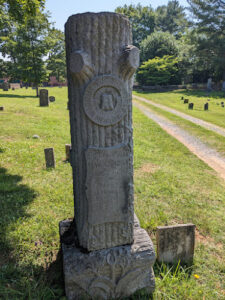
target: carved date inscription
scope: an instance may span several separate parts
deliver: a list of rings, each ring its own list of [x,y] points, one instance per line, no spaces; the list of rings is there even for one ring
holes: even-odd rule
[[[85,153],[87,169],[86,182],[86,192],[88,204],[88,222],[93,225],[114,222],[127,222],[128,206],[128,199],[129,185],[132,184],[131,169],[131,157],[130,148],[126,145],[120,145],[119,147],[101,148],[88,148]]]

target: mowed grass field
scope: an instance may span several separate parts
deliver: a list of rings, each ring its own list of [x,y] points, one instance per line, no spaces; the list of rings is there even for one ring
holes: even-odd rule
[[[5,110],[0,112],[0,299],[65,299],[63,284],[58,227],[59,221],[73,216],[73,201],[71,167],[65,161],[65,144],[70,143],[69,124],[67,105],[67,88],[50,88],[48,94],[56,97],[56,101],[48,107],[39,107],[39,102],[35,95],[35,90],[27,89],[4,92],[0,91],[0,106],[4,106]],[[156,289],[152,299],[225,299],[224,229],[225,225],[225,184],[214,171],[192,154],[180,143],[163,131],[160,127],[143,115],[134,107],[133,118],[134,136],[135,210],[143,227],[147,230],[155,245],[155,232],[157,226],[184,223],[194,223],[196,227],[196,243],[194,265],[188,268],[179,266],[172,267],[155,263]],[[49,170],[45,169],[44,152],[45,147],[54,147],[56,160],[56,168]],[[142,292],[137,294],[131,299],[151,299]],[[32,138],[36,133],[40,139]]]

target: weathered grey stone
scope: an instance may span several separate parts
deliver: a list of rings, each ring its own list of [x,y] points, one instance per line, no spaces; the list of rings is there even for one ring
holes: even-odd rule
[[[55,102],[55,97],[54,96],[50,96],[49,99],[50,102]]]
[[[33,137],[31,138],[35,139],[39,139],[39,136],[37,135],[33,135]]]
[[[66,144],[65,146],[66,160],[66,161],[70,161],[70,156],[71,148],[71,144]]]
[[[0,111],[3,111],[4,109],[4,107],[2,105],[0,108]]]
[[[210,92],[212,89],[212,78],[209,78],[207,82],[207,90]]]
[[[146,231],[140,228],[139,224],[135,222],[134,231],[134,243],[131,245],[121,246],[95,251],[89,253],[78,247],[75,243],[74,227],[71,220],[60,221],[60,233],[62,249],[64,274],[66,294],[68,300],[83,299],[111,299],[129,296],[138,290],[145,288],[147,294],[154,291],[154,274],[152,269],[155,259],[155,255],[152,243]]]
[[[189,103],[188,108],[188,109],[193,110],[194,106],[194,103]]]
[[[45,154],[46,168],[55,168],[55,162],[54,153],[54,149],[52,148],[45,148],[44,150]]]
[[[204,109],[205,111],[208,110],[209,104],[207,103],[204,104]]]
[[[223,81],[222,86],[222,91],[225,91],[225,81]]]
[[[48,91],[47,89],[41,89],[40,92],[40,106],[49,106]]]
[[[3,82],[2,86],[3,90],[4,91],[8,91],[9,85],[7,82]]]
[[[179,261],[182,263],[188,264],[192,263],[194,254],[195,236],[195,225],[191,224],[181,224],[183,225],[167,226],[163,226],[157,227],[156,237],[157,241],[157,259],[159,262],[170,263],[178,263]]]
[[[133,155],[132,132],[132,95],[133,75],[139,64],[139,50],[131,44],[131,26],[128,19],[121,15],[113,13],[87,13],[71,16],[65,25],[70,116],[72,148],[71,155],[75,195],[75,220],[79,244],[89,251],[107,248],[120,245],[131,244],[133,240]]]

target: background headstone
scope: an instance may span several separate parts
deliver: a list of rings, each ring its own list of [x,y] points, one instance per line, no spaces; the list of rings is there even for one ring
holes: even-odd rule
[[[54,149],[52,148],[45,148],[44,151],[45,154],[46,168],[55,168],[55,162],[54,153]]]
[[[212,89],[212,78],[209,78],[207,82],[207,91],[209,91],[209,93]]]
[[[207,103],[204,104],[204,109],[205,111],[208,110],[209,104]]]
[[[185,104],[189,103],[189,99],[184,99],[184,104]]]
[[[0,108],[0,111],[3,111],[4,109],[4,107],[2,105]]]
[[[65,146],[66,160],[66,161],[70,161],[70,156],[71,148],[71,144],[66,144]]]
[[[41,89],[40,92],[40,106],[49,106],[48,90],[46,89]]]
[[[195,103],[189,103],[188,108],[188,109],[193,110],[194,104]]]
[[[222,86],[222,91],[225,91],[225,81],[223,81]]]
[[[49,99],[50,102],[54,102],[55,101],[55,97],[54,96],[50,96]]]
[[[181,224],[183,225],[167,226],[163,226],[157,227],[156,237],[157,243],[157,260],[160,262],[176,264],[180,261],[182,263],[187,264],[191,264],[193,260],[194,253],[195,237],[195,225],[191,224]]]

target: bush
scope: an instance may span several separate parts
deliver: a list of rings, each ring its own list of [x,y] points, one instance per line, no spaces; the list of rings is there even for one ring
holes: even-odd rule
[[[162,58],[156,57],[145,62],[141,65],[137,74],[136,78],[139,84],[142,85],[162,85],[175,84],[179,84],[181,80],[180,78],[178,64],[178,59],[173,56],[164,55]]]

